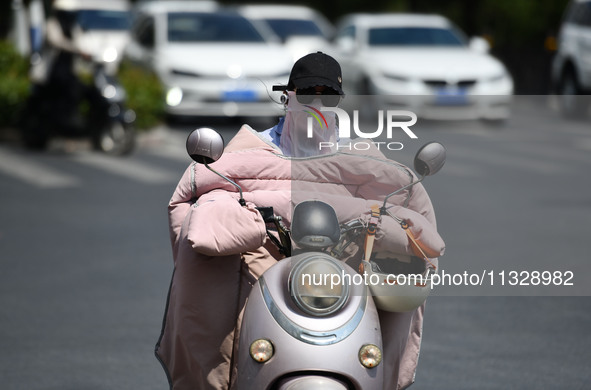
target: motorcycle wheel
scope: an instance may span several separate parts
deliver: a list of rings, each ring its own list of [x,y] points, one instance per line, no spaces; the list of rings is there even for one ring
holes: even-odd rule
[[[96,149],[110,155],[126,155],[132,152],[135,147],[135,130],[129,125],[117,120],[109,123],[93,140],[93,144]]]

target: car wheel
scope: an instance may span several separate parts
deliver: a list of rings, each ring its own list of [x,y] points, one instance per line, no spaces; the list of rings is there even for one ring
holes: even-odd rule
[[[575,73],[573,69],[567,69],[561,79],[559,85],[559,106],[561,114],[566,118],[573,119],[580,119],[586,116],[588,105],[588,99],[583,95]]]

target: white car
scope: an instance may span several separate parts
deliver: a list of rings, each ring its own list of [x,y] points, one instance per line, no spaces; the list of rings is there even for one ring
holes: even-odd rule
[[[567,8],[559,34],[558,47],[552,66],[552,80],[556,90],[561,97],[560,102],[561,112],[567,117],[583,117],[587,114],[589,103],[589,98],[580,96],[591,94],[591,0],[572,0]]]
[[[511,114],[509,108],[513,89],[513,81],[503,64],[488,54],[489,44],[481,38],[474,38],[468,42],[463,33],[444,17],[436,15],[408,14],[356,14],[345,18],[338,28],[335,43],[335,55],[343,69],[343,84],[346,93],[357,95],[380,95],[380,101],[391,107],[413,111],[419,118],[432,119],[485,119],[501,122]]]
[[[305,6],[291,5],[267,5],[246,5],[239,8],[239,12],[252,21],[259,23],[264,23],[282,43],[286,46],[293,56],[294,62],[305,55],[317,51],[326,51],[334,32],[334,26],[319,12],[311,8]]]
[[[130,39],[129,31],[131,23],[130,2],[126,0],[55,0],[53,7],[58,10],[64,11],[74,14],[76,22],[72,37],[76,46],[92,56],[97,61],[102,61],[105,65],[108,73],[114,73],[121,61],[124,50]],[[86,66],[79,62],[78,66]]]
[[[290,55],[280,44],[266,41],[262,35],[247,19],[235,12],[223,10],[213,1],[156,1],[141,4],[137,10],[132,31],[132,41],[128,46],[127,55],[131,60],[142,64],[155,71],[166,89],[166,112],[172,116],[273,116],[282,114],[283,105],[279,104],[280,92],[272,92],[272,85],[285,84],[293,63]]]

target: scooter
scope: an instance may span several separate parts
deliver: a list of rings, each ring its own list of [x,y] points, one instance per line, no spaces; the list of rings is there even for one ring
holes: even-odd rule
[[[107,74],[104,63],[100,61],[91,61],[92,79],[90,85],[85,85],[78,80],[73,87],[78,93],[79,98],[74,101],[69,100],[45,85],[37,84],[33,85],[31,94],[25,106],[20,123],[22,139],[26,147],[37,150],[42,150],[46,148],[50,139],[55,137],[80,138],[89,138],[94,148],[111,155],[124,155],[130,153],[135,147],[135,135],[134,124],[136,116],[134,111],[125,107],[126,97],[126,92],[115,76]]]
[[[378,225],[371,221],[366,224],[356,220],[340,225],[334,209],[322,201],[304,201],[295,206],[289,230],[267,207],[258,209],[267,223],[274,225],[281,239],[276,242],[286,257],[268,269],[253,286],[244,312],[240,333],[237,377],[235,381],[237,389],[297,390],[304,389],[342,390],[349,389],[383,389],[385,367],[382,363],[382,336],[377,308],[392,311],[412,311],[424,302],[430,291],[429,282],[434,269],[423,262],[423,284],[392,285],[389,292],[382,286],[350,281],[387,277],[372,258],[372,238]],[[239,185],[210,167],[223,153],[223,139],[213,129],[201,128],[192,132],[187,139],[187,150],[192,159],[234,185],[240,193],[240,204],[245,205]],[[422,147],[416,154],[414,165],[421,178],[385,196],[382,208],[373,212],[376,217],[388,215],[387,200],[392,196],[414,185],[440,170],[445,160],[445,149],[440,143],[430,143]],[[358,271],[339,259],[347,245],[360,235],[366,235],[365,255]]]

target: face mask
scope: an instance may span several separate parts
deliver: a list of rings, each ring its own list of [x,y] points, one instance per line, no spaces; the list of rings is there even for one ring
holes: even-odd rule
[[[337,139],[336,116],[335,112],[320,112],[320,108],[323,106],[320,98],[314,99],[308,104],[302,104],[296,99],[295,92],[289,90],[288,94],[289,98],[282,133],[280,140],[280,146],[284,154],[293,157],[307,157],[333,153],[336,152]]]

